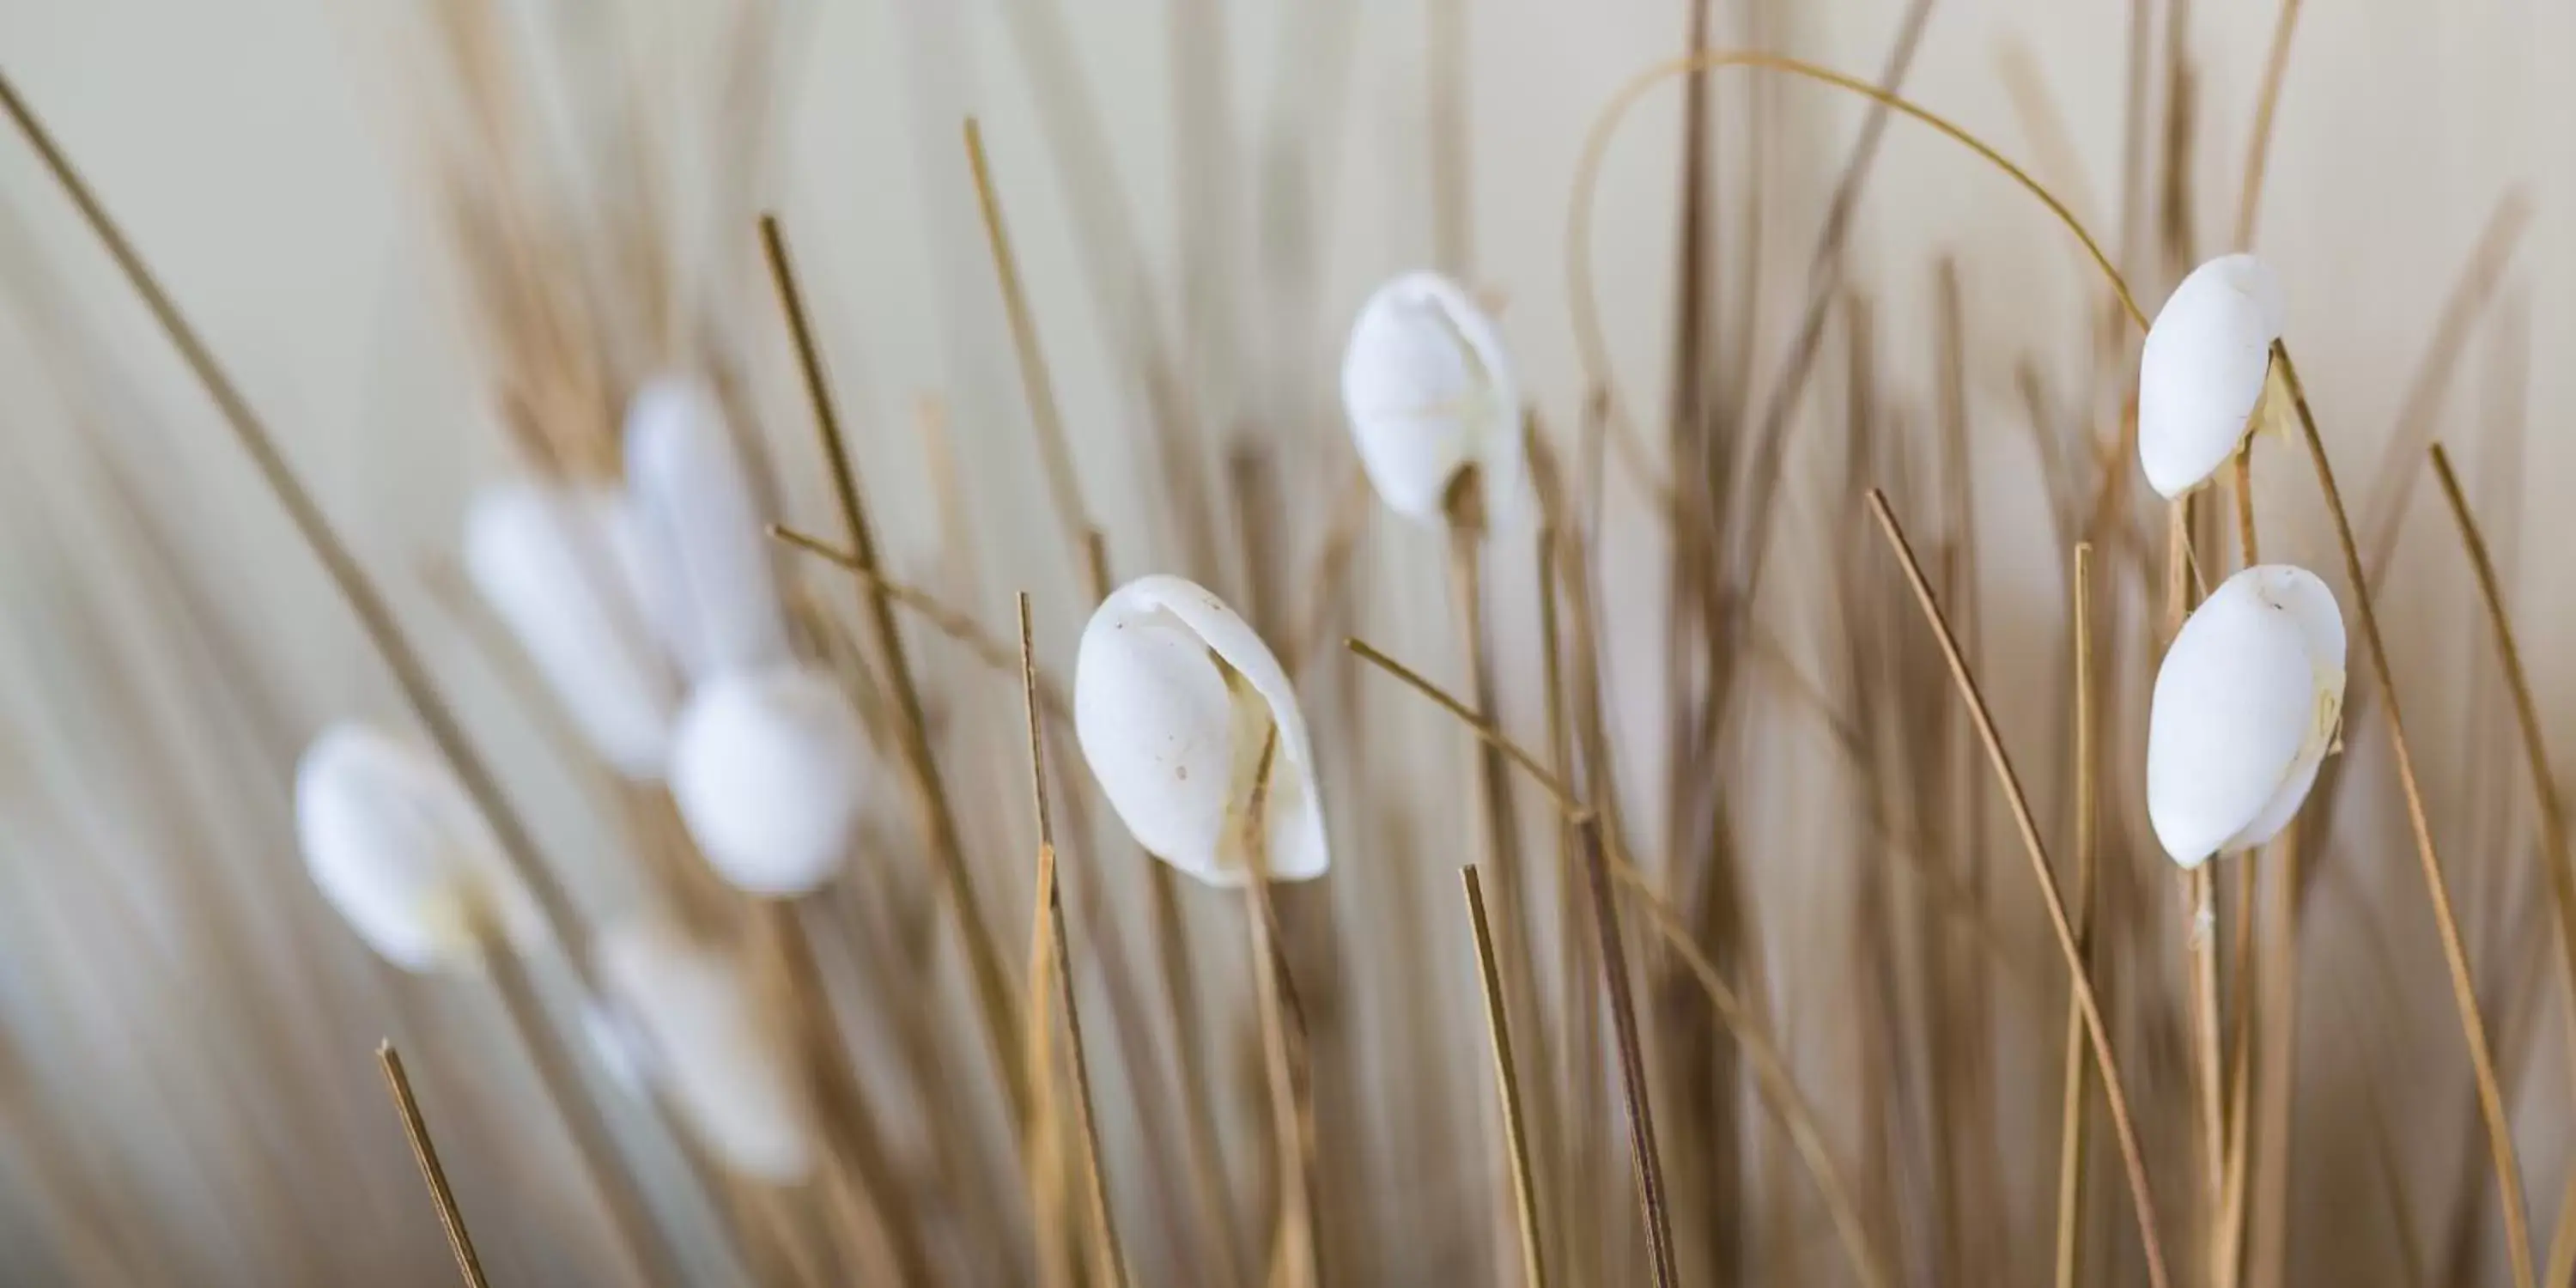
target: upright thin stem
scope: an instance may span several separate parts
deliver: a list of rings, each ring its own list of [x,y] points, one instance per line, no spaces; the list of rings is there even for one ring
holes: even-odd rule
[[[2110,1044],[2107,1027],[2028,802],[1979,689],[1927,579],[1882,491],[1871,489],[1870,506],[1892,550],[1898,556],[1921,609],[1934,632],[2009,805],[2034,872],[2053,931],[2070,970],[2072,985],[2103,1081],[2128,1178],[2151,1283],[2158,1288],[2169,1286],[2152,1194],[2123,1085]]]
[[[1024,591],[1018,595],[1023,693],[1029,739],[1032,793],[1039,834],[1038,900],[1049,924],[1050,955],[1058,1004],[1064,1014],[1068,1054],[1075,1085],[1075,1107],[1087,1175],[1094,1240],[1101,1259],[1100,1274],[1112,1288],[1125,1288],[1129,1281],[1128,1265],[1109,1207],[1109,1193],[1089,1072],[1074,993],[1072,965],[1056,868],[1057,855],[1045,784],[1041,707],[1035,662],[1030,598]],[[1045,1077],[1045,1070],[1035,1070],[1032,1077]]]
[[[1548,1282],[1538,1199],[1522,1102],[1522,1091],[1483,892],[1477,868],[1471,864],[1460,869],[1478,963],[1514,1196],[1524,1281],[1530,1288],[1545,1288]]]
[[[2089,963],[2097,832],[2097,733],[2093,708],[2092,548],[2089,542],[2075,545],[2073,582],[2074,722],[2076,794],[2074,840],[2076,858],[2073,901],[2079,960]],[[2070,989],[2065,1030],[2055,1270],[2056,1288],[2074,1288],[2081,1262],[2081,1203],[2086,1156],[2084,1029],[2079,1002]]]
[[[2558,921],[2560,984],[2571,1011],[2570,1042],[2576,1044],[2576,867],[2571,867],[2567,820],[2548,757],[2545,738],[2526,670],[2513,634],[2496,568],[2444,448],[2438,444],[2429,449],[2433,468],[2472,565],[2508,685],[2539,809],[2544,862]],[[2568,1247],[2571,1230],[2562,1215],[2552,1235],[2552,1250]],[[2570,1077],[2576,1077],[2576,1053],[2570,1053]],[[2564,1283],[2563,1277],[2544,1282]]]
[[[2509,1254],[2516,1288],[2532,1288],[2534,1276],[2522,1185],[2504,1102],[2484,1022],[2478,1008],[2472,971],[2453,909],[2402,723],[2392,673],[2366,575],[2330,463],[2295,368],[2283,344],[2276,340],[2271,351],[2294,407],[2337,534],[2376,681],[2384,699],[2391,744],[2412,832],[2446,961],[2475,1078],[2477,1094],[2496,1171]]]
[[[2292,40],[2301,8],[2301,0],[2280,0],[2248,144],[2232,241],[2238,251],[2251,249],[2264,184],[2276,110],[2285,79]]]
[[[1024,1134],[1032,1111],[1009,981],[1002,954],[984,914],[929,739],[922,701],[908,665],[890,598],[879,581],[863,580],[867,627],[883,682],[898,702],[898,737],[917,823],[932,852],[945,892],[959,922],[984,1034],[1004,1084],[1016,1128]],[[846,528],[851,557],[859,568],[872,573],[879,565],[851,455],[846,446],[817,346],[776,217],[764,214],[760,226],[764,252],[790,331]]]
[[[1315,1228],[1315,1179],[1302,1060],[1302,1018],[1289,1001],[1284,953],[1280,950],[1277,914],[1270,892],[1267,857],[1266,803],[1279,735],[1274,723],[1265,737],[1246,814],[1245,841],[1248,864],[1245,886],[1258,1015],[1278,1155],[1280,1216],[1276,1233],[1277,1281],[1287,1288],[1315,1288],[1321,1282]]]
[[[383,1041],[377,1049],[378,1061],[409,1145],[432,1200],[461,1278],[468,1288],[488,1288],[488,1282],[425,1123],[400,1056],[391,1041]]]
[[[963,135],[978,203],[1005,308],[1005,312],[1053,506],[1064,533],[1066,551],[1079,553],[1086,548],[1090,527],[1052,383],[993,182],[978,120],[970,117],[963,123]]]

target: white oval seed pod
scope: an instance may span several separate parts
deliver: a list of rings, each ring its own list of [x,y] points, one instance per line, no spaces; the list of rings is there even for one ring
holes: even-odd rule
[[[631,779],[649,780],[660,775],[678,696],[677,683],[653,641],[641,604],[642,552],[624,499],[605,489],[510,480],[481,489],[467,511],[463,561],[470,580],[512,633],[581,731],[604,760]]]
[[[2160,665],[2153,693],[2148,741],[2147,794],[2152,829],[2174,860],[2188,869],[2218,853],[2257,847],[2284,828],[2308,794],[2322,759],[2333,745],[2345,687],[2346,630],[2331,590],[2314,574],[2290,565],[2261,565],[2229,577],[2188,619]]]
[[[672,748],[671,788],[681,816],[708,861],[727,882],[754,896],[789,897],[810,892],[835,876],[845,859],[859,816],[866,759],[865,734],[846,695],[831,674],[813,666],[789,665],[717,677],[699,686],[682,715]]]
[[[1488,518],[1506,519],[1521,506],[1527,473],[1519,387],[1498,327],[1465,290],[1440,274],[1424,271],[1402,275],[1379,288],[1362,306],[1350,334],[1340,374],[1345,411],[1361,462],[1375,490],[1390,508],[1422,523],[1441,524],[1447,491],[1461,469],[1477,467]]]
[[[1074,691],[1076,729],[1082,753],[1114,809],[1145,850],[1211,886],[1241,886],[1250,872],[1246,820],[1265,742],[1274,726],[1278,732],[1263,810],[1264,866],[1274,880],[1303,881],[1326,873],[1329,856],[1307,732],[1288,678],[1270,650],[1241,618],[1206,589],[1177,576],[1147,576],[1121,587],[1095,610],[1079,643]]]
[[[297,839],[309,873],[323,897],[373,950],[398,967],[417,972],[468,967],[478,959],[484,929],[495,930],[522,947],[542,938],[541,920],[531,897],[509,866],[490,828],[448,768],[426,752],[360,723],[344,721],[329,726],[309,744],[299,761],[294,785]]]
[[[714,1157],[732,1172],[779,1185],[806,1178],[813,1165],[808,1119],[789,1055],[776,1032],[762,1023],[762,1009],[739,962],[657,922],[638,921],[613,925],[601,934],[595,951],[605,1004],[628,1039],[641,1048],[633,1065],[648,1085],[659,1088]]]
[[[721,672],[774,665],[790,660],[789,640],[760,508],[720,404],[702,381],[667,375],[645,383],[630,400],[623,433],[627,489],[646,557],[645,603],[655,629],[687,675],[699,680]]]
[[[2280,286],[2270,269],[2250,254],[2230,254],[2203,263],[2178,284],[2151,324],[2141,353],[2138,438],[2141,463],[2150,484],[2165,498],[2179,497],[2207,481],[2239,448],[2261,397],[2270,367],[2270,347],[2282,331],[2284,307]]]

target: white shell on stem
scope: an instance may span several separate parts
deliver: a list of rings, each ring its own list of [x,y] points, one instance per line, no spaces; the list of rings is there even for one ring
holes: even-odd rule
[[[533,899],[510,868],[488,824],[446,766],[423,750],[359,723],[342,721],[323,730],[301,756],[294,783],[297,838],[307,869],[323,897],[374,951],[401,969],[421,972],[470,966],[479,958],[483,930],[497,930],[522,947],[543,935]]]
[[[2242,444],[2264,391],[2270,366],[2270,347],[2282,331],[2284,308],[2281,289],[2271,270],[2251,255],[2231,254],[2204,262],[2177,285],[2150,326],[2141,355],[2138,413],[2138,440],[2141,463],[2150,484],[2164,497],[2177,498],[2206,482]]]
[[[2334,595],[2318,576],[2292,565],[2262,565],[2234,574],[2192,613],[2164,657],[2154,685],[2147,750],[2147,799],[2152,828],[2175,861],[2188,869],[2219,853],[2257,847],[2284,828],[2307,796],[2322,759],[2334,745],[2345,685],[2346,634]]]
[[[722,676],[701,684],[683,712],[672,748],[671,787],[680,814],[704,855],[724,880],[749,894],[789,898],[813,891],[838,872],[848,852],[862,802],[867,742],[855,711],[836,679],[821,668],[795,664]]]
[[[649,781],[661,773],[678,694],[675,678],[655,644],[642,607],[643,556],[630,513],[619,494],[605,489],[512,480],[487,486],[476,496],[465,519],[464,562],[469,579],[512,633],[579,729],[605,761],[630,778]]]
[[[692,679],[789,661],[789,640],[760,506],[721,407],[702,381],[669,375],[645,383],[629,402],[624,432],[627,489],[645,559],[644,604],[664,644]]]
[[[1278,731],[1261,822],[1266,870],[1272,879],[1294,881],[1321,876],[1330,864],[1306,727],[1284,669],[1247,623],[1206,589],[1177,576],[1144,576],[1118,589],[1096,609],[1080,640],[1074,689],[1075,727],[1085,760],[1117,814],[1146,850],[1204,883],[1239,887],[1249,876],[1246,817],[1263,749],[1273,726]]]
[[[1506,518],[1521,506],[1526,464],[1519,388],[1498,327],[1463,287],[1438,274],[1424,271],[1405,274],[1381,286],[1361,307],[1348,341],[1340,377],[1346,414],[1363,467],[1383,502],[1402,515],[1434,525],[1444,522],[1446,493],[1461,469],[1477,468],[1488,518]]]
[[[603,1058],[626,1065],[642,1085],[659,1088],[715,1158],[732,1172],[775,1184],[793,1183],[809,1175],[813,1162],[808,1121],[788,1053],[774,1030],[762,1023],[762,1010],[739,962],[657,922],[641,921],[612,925],[600,935],[595,951],[603,993],[603,1013],[593,1038],[616,1034]]]

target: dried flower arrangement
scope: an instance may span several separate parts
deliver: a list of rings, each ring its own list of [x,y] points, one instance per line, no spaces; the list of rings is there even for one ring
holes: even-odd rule
[[[207,901],[244,1024],[173,1112],[192,1121],[275,1087],[237,1134],[191,1135],[185,1185],[256,1178],[309,1132],[308,1175],[382,1174],[397,1125],[465,1282],[1218,1284],[1855,1282],[2264,1283],[2327,1281],[2292,1125],[2321,1062],[2302,1058],[2302,927],[2350,787],[2394,781],[2446,970],[2492,1176],[2453,1184],[2448,1246],[2428,1254],[2412,1227],[2438,1164],[2399,1156],[2381,1109],[2360,1118],[2402,1253],[2389,1281],[2566,1283],[2576,1271],[2576,1178],[2553,1211],[2529,1209],[2515,1119],[2550,991],[2576,1013],[2576,870],[2499,570],[2424,402],[2408,408],[2356,529],[2290,348],[2285,284],[2249,248],[2299,2],[2284,0],[2247,143],[2231,253],[2200,261],[2185,186],[2198,99],[2172,31],[2158,140],[2144,17],[2134,27],[2123,186],[2160,189],[2114,251],[2029,169],[1900,90],[1931,7],[1917,0],[1877,81],[1773,53],[1715,48],[1697,5],[1687,54],[1639,73],[1601,108],[1576,166],[1565,266],[1575,352],[1589,392],[1568,436],[1524,390],[1495,293],[1470,284],[1456,0],[1432,0],[1435,260],[1355,302],[1330,410],[1321,353],[1236,359],[1284,423],[1346,425],[1349,458],[1213,425],[1233,408],[1160,330],[1052,4],[1010,6],[1123,379],[1143,390],[1158,514],[1116,525],[1091,512],[979,125],[962,144],[1059,549],[1014,574],[1032,586],[1074,573],[1087,624],[1046,623],[1022,592],[1014,641],[979,618],[954,435],[924,414],[942,548],[917,579],[873,518],[812,306],[779,219],[754,206],[778,16],[746,0],[721,43],[709,210],[680,212],[636,81],[611,77],[560,126],[497,2],[430,8],[447,117],[431,127],[440,210],[512,469],[475,490],[432,589],[606,804],[612,854],[565,859],[482,749],[387,592],[35,112],[4,79],[0,102],[192,371],[389,670],[418,731],[342,717],[297,740],[269,836],[204,879],[269,882],[292,851],[330,914],[279,926]],[[1989,701],[1959,268],[1939,264],[1934,434],[1881,368],[1879,319],[1843,255],[1849,217],[1891,116],[1922,124],[2036,198],[2096,273],[2085,389],[2016,367],[2069,594],[2044,749],[2007,739]],[[2464,543],[2537,803],[2521,932],[2461,915],[2437,817],[2496,805],[2427,798],[2379,615],[2399,522],[2417,468],[2429,465]],[[50,1265],[81,1282],[432,1280],[417,1204],[388,1218],[374,1188],[224,1204],[225,1240],[122,1236],[155,1197],[45,1116],[64,1092],[0,1025],[0,1101]],[[1866,101],[1774,380],[1757,381],[1756,293],[1715,287],[1759,242],[1718,236],[1710,86],[1728,68]],[[1660,421],[1615,381],[1590,261],[1605,155],[1632,108],[1673,81],[1685,86],[1672,382]],[[1841,807],[1846,869],[1811,926],[1760,909],[1747,821],[1786,777]],[[1454,686],[1354,634],[1332,651],[1411,527],[1446,540]],[[1662,545],[1664,676],[1620,677],[1607,555],[1614,472]],[[2341,557],[2322,571],[2260,556],[2255,461],[2299,444]],[[2437,392],[2527,219],[2508,198],[2472,259],[2425,363]],[[1827,507],[1795,642],[1761,593],[1806,491]],[[1790,1038],[1781,973],[1826,962],[1847,993],[1826,1061]],[[1431,713],[1460,759],[1454,793],[1414,793],[1379,731]],[[397,1112],[372,1138],[346,1123],[352,1022],[399,1035],[377,1051]],[[1645,683],[1666,715],[1659,790],[1640,792],[1614,684]],[[1763,731],[1821,725],[1824,765],[1767,766]],[[1785,501],[1793,424],[1837,476]],[[2040,918],[1989,883],[1999,843],[2022,851]],[[1110,551],[1154,544],[1129,526],[1167,533],[1169,572],[1114,576]],[[1406,888],[1425,865],[1463,880],[1464,909],[1426,908]],[[217,635],[167,568],[162,623]],[[757,264],[777,307],[753,324],[731,279]],[[795,526],[813,480],[827,482],[837,534]],[[772,388],[767,339],[792,358],[801,404]],[[316,976],[285,994],[256,936]],[[993,913],[1026,899],[1031,937],[1018,953]],[[167,985],[147,973],[92,981],[98,996]],[[2337,754],[2384,727],[2386,766]],[[377,978],[347,952],[351,938],[406,976]],[[2369,670],[2347,691],[2348,619]],[[356,1211],[408,1233],[343,1234]],[[2151,321],[2134,288],[2173,279]],[[1529,591],[1535,634],[1502,630]]]

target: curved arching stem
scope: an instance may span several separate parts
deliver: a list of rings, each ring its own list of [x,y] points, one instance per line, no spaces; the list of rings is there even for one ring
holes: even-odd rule
[[[1613,406],[1627,405],[1616,397],[1590,269],[1591,218],[1606,148],[1627,115],[1647,92],[1665,81],[1731,67],[1757,68],[1788,74],[1857,94],[1929,126],[1973,152],[2032,194],[2073,234],[2103,274],[2127,315],[2143,330],[2148,322],[2108,253],[2059,198],[1996,148],[1944,117],[1874,84],[1804,60],[1751,50],[1718,49],[1663,61],[1636,73],[1600,110],[1588,135],[1573,180],[1567,235],[1568,303],[1580,362],[1590,385],[1610,392]]]

